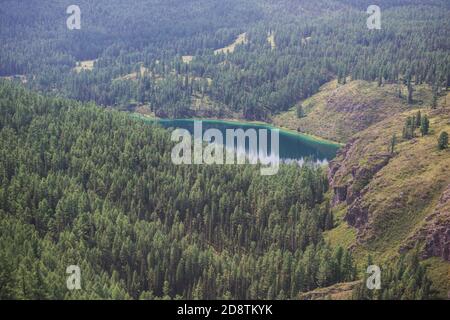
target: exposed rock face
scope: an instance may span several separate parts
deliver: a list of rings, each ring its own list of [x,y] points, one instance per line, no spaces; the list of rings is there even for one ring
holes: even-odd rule
[[[333,206],[343,203],[347,204],[347,212],[344,219],[349,225],[358,229],[358,241],[365,241],[370,239],[370,211],[368,206],[364,201],[365,194],[370,191],[370,183],[374,176],[388,164],[391,158],[390,154],[382,153],[369,156],[362,166],[355,165],[355,161],[351,161],[357,153],[356,149],[361,141],[354,139],[345,146],[338,154],[335,160],[330,162],[328,178],[331,185],[334,191],[334,196],[331,202]],[[423,258],[428,258],[434,256],[438,256],[450,262],[450,184],[442,194],[438,204],[432,214],[427,217],[424,225],[413,235],[408,238],[405,245],[401,247],[400,251],[406,251],[412,249],[418,242],[425,243]]]
[[[427,217],[424,225],[412,236],[407,240],[407,244],[401,248],[401,251],[405,251],[414,247],[417,242],[425,242],[425,245],[423,254],[423,258],[428,258],[434,256],[442,257],[445,261],[450,261],[450,184],[442,194],[436,207],[432,214]]]
[[[349,225],[353,226],[359,229],[361,229],[367,225],[368,221],[368,209],[362,203],[362,202],[361,198],[357,198],[356,200],[352,202],[352,203],[348,209],[345,219]]]
[[[433,233],[427,237],[425,252],[425,257],[435,256],[439,256],[446,260],[450,262],[450,225],[449,221],[444,225],[437,225],[435,230],[433,230]]]
[[[357,145],[360,141],[357,139],[353,139],[339,152],[335,160],[330,162],[329,172],[328,176],[330,184],[334,191],[334,196],[331,204],[334,206],[344,202],[349,206],[345,218],[348,224],[361,230],[365,227],[369,220],[369,215],[368,208],[364,205],[362,200],[363,196],[368,190],[367,186],[375,175],[378,172],[390,162],[391,154],[379,154],[373,155],[368,158],[367,163],[363,166],[354,165],[350,167],[346,166],[347,160],[355,154]]]
[[[359,80],[353,80],[344,84],[338,84],[336,79],[323,85],[318,93],[302,102],[305,107],[307,116],[302,118],[297,118],[292,110],[274,117],[275,124],[293,129],[299,128],[300,132],[308,133],[332,140],[342,142],[348,142],[353,136],[370,127],[370,126],[408,109],[406,101],[398,97],[398,85],[385,83],[381,88],[376,83]]]
[[[339,173],[340,173],[346,170],[343,166],[344,162],[343,160],[346,159],[355,141],[354,139],[347,143],[344,147],[339,150],[335,159],[329,162],[329,166],[328,179],[330,184],[334,191],[334,196],[332,202],[333,206],[345,201],[346,201],[347,197],[348,185],[342,183],[339,179]]]
[[[346,201],[347,197],[347,190],[348,186],[344,185],[345,186],[340,186],[334,187],[334,194],[335,196],[333,201],[333,205],[335,205],[340,203]]]
[[[401,129],[406,118],[414,116],[417,111],[408,111],[370,126],[365,130],[359,132],[343,147],[329,166],[328,179],[334,194],[331,202],[333,206],[339,206],[338,211],[345,210],[344,220],[357,230],[354,246],[363,245],[370,249],[372,243],[378,250],[407,251],[419,244],[422,251],[422,258],[441,257],[450,263],[450,174],[450,157],[448,151],[438,151],[436,147],[437,134],[443,131],[450,132],[450,108],[441,108],[427,113],[428,117],[433,120],[434,133],[424,137],[420,136],[410,140],[401,139]],[[385,151],[390,149],[393,136],[397,137],[393,155]]]

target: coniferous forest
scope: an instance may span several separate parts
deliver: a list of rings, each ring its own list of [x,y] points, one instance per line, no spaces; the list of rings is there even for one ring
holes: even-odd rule
[[[93,106],[39,96],[4,83],[1,88],[1,243],[2,283],[1,298],[67,298],[64,278],[66,265],[77,264],[83,269],[86,296],[77,296],[73,298],[184,298],[211,299],[224,298],[257,299],[294,298],[301,292],[355,278],[355,266],[350,252],[341,248],[332,248],[324,242],[321,233],[333,226],[333,217],[329,207],[323,200],[328,185],[323,169],[312,166],[284,166],[275,179],[262,177],[257,169],[249,165],[243,167],[173,166],[170,161],[171,144],[168,133],[115,112],[103,111]]]
[[[333,215],[326,197],[328,182],[323,168],[313,165],[283,165],[279,174],[270,178],[262,176],[254,166],[174,166],[169,160],[172,143],[167,132],[115,111],[105,111],[95,106],[62,99],[44,97],[8,83],[2,83],[0,87],[1,123],[0,227],[1,299],[272,299],[296,299],[301,292],[357,279],[357,269],[350,251],[340,247],[332,247],[324,241],[322,233],[334,227]],[[67,292],[65,284],[65,268],[74,263],[83,269],[84,291]],[[429,282],[422,270],[394,281],[408,283],[418,275],[414,288],[421,289],[421,298],[433,297]],[[410,268],[420,268],[416,261]],[[358,298],[366,297],[363,290]]]
[[[71,3],[65,0],[37,2],[8,1],[8,13],[0,23],[2,46],[0,50],[0,76],[27,75],[26,82],[30,88],[61,94],[82,101],[94,101],[98,104],[128,109],[138,105],[147,105],[158,116],[180,118],[193,116],[197,99],[214,116],[238,115],[246,119],[266,120],[274,113],[286,110],[299,101],[316,93],[321,85],[335,78],[344,83],[347,78],[394,83],[411,84],[411,92],[416,85],[424,83],[437,87],[450,85],[450,71],[448,28],[448,2],[444,0],[421,1],[411,0],[379,1],[378,5],[383,9],[383,28],[375,32],[366,27],[368,1],[341,0],[297,1],[282,0],[276,5],[268,5],[273,1],[239,0],[222,1],[216,0],[178,1],[144,0],[131,0],[125,5],[118,1],[77,1],[83,13],[81,30],[67,30],[65,10]],[[217,50],[233,43],[239,35],[245,33],[245,41],[231,54]],[[93,61],[93,69],[75,69],[80,61]],[[192,57],[192,61],[186,64],[182,56]],[[268,35],[273,35],[273,47],[268,40]]]
[[[384,165],[422,139],[433,139],[433,150],[442,162],[448,160],[447,94],[450,83],[450,3],[446,0],[381,0],[377,3],[382,9],[382,29],[370,30],[366,27],[368,0],[228,0],[128,0],[26,1],[4,0],[0,13],[0,300],[19,299],[208,299],[295,300],[321,289],[347,283],[353,285],[349,299],[441,299],[450,253],[449,238],[433,238],[432,245],[443,242],[444,260],[430,273],[422,261],[433,257],[422,254],[426,236],[411,237],[408,248],[385,254],[380,244],[365,245],[360,226],[347,226],[352,201],[378,188],[369,186],[369,181],[382,171],[372,172],[370,160],[388,159]],[[132,115],[137,112],[153,118],[175,119],[201,117],[271,122],[274,117],[294,109],[295,118],[307,118],[313,107],[300,103],[317,95],[322,86],[335,80],[337,89],[355,81],[377,83],[377,87],[398,86],[398,99],[409,107],[400,120],[383,126],[399,132],[385,133],[378,129],[371,138],[355,147],[358,136],[338,152],[338,162],[353,152],[366,152],[356,164],[337,166],[330,174],[330,166],[305,159],[303,163],[283,163],[275,176],[261,176],[259,165],[173,165],[171,131]],[[389,262],[382,266],[382,290],[368,290],[366,267],[375,264],[369,252],[374,252]],[[66,267],[75,264],[82,270],[82,290],[68,290]],[[81,8],[81,30],[68,30],[66,8],[74,2]],[[335,171],[349,169],[341,179],[361,184],[358,190],[345,187],[346,199],[340,187],[332,186]],[[379,137],[385,136],[382,158],[369,147]],[[425,195],[433,194],[433,203],[442,203],[436,189],[424,190]],[[365,223],[373,222],[364,209],[358,209]],[[438,211],[448,223],[446,201]],[[425,215],[419,219],[398,215],[415,221],[420,231]],[[390,94],[372,98],[377,103]],[[448,180],[445,171],[439,181]],[[335,102],[337,93],[326,101]],[[450,230],[450,224],[445,224],[442,230]]]

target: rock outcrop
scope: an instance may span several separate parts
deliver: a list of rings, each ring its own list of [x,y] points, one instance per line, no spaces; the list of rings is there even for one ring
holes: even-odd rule
[[[434,256],[442,257],[445,261],[450,261],[450,184],[442,194],[437,205],[432,213],[427,217],[423,226],[412,236],[408,238],[406,245],[402,246],[401,251],[405,251],[413,248],[418,243],[425,242],[422,257],[427,258]]]
[[[343,206],[345,210],[344,220],[351,226],[357,229],[357,243],[367,243],[377,239],[388,245],[395,246],[395,250],[408,251],[420,243],[423,250],[423,258],[439,256],[450,262],[450,175],[450,159],[445,152],[438,152],[435,146],[435,140],[431,137],[419,137],[409,140],[400,140],[401,146],[397,147],[394,154],[386,153],[393,132],[382,131],[386,128],[401,128],[403,119],[394,119],[382,122],[354,136],[340,151],[335,159],[330,162],[328,178],[334,194],[331,202],[333,206]],[[449,125],[450,111],[444,109],[430,112],[429,117],[437,120],[433,125],[438,132]]]
[[[358,139],[353,139],[343,148],[339,152],[335,160],[330,162],[328,178],[331,186],[334,191],[334,196],[332,200],[332,205],[335,206],[341,203],[345,203],[348,209],[345,218],[348,224],[361,230],[365,227],[369,220],[369,212],[367,206],[363,204],[362,198],[368,190],[367,187],[373,177],[384,167],[390,162],[391,154],[383,153],[370,156],[364,165],[360,166],[350,159],[355,156],[358,143],[362,142]]]

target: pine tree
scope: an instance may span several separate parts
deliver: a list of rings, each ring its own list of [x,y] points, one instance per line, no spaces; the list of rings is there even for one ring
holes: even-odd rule
[[[426,115],[422,118],[420,128],[422,135],[423,136],[428,135],[429,131],[429,120],[427,116]]]
[[[411,76],[409,76],[408,79],[407,84],[408,94],[408,98],[407,100],[408,104],[412,104],[413,102],[413,92],[414,90],[412,85]]]
[[[302,104],[299,104],[297,107],[297,118],[303,118],[305,116]]]
[[[439,137],[438,140],[438,148],[439,150],[443,150],[448,148],[448,138],[449,140],[448,133],[446,132],[442,132]]]
[[[402,133],[403,138],[408,140],[414,138],[415,134],[415,116],[411,117],[409,115],[405,121],[405,122]]]
[[[436,109],[437,107],[438,100],[437,89],[435,85],[433,88],[433,92],[432,103],[431,105],[432,109]]]
[[[433,94],[432,103],[432,109],[436,109],[437,107],[437,96],[434,92]]]
[[[390,142],[389,151],[392,154],[394,154],[395,150],[395,147],[397,142],[397,138],[396,134],[393,134],[393,135]]]
[[[418,128],[420,127],[422,118],[420,110],[419,110],[416,115],[415,120],[415,127]]]

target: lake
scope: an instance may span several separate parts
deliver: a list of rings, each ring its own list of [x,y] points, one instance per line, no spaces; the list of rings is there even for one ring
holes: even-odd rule
[[[235,121],[215,120],[205,120],[201,119],[202,122],[203,132],[210,128],[219,129],[225,138],[225,133],[227,129],[241,129],[245,130],[250,129],[279,129],[279,147],[280,159],[288,163],[295,161],[301,164],[307,159],[319,164],[327,164],[329,160],[333,159],[336,155],[336,153],[340,146],[334,143],[322,140],[295,132],[277,128],[269,125],[256,123],[248,123]],[[199,119],[158,119],[149,121],[158,123],[165,128],[178,128],[187,129],[192,135],[194,130],[194,121]],[[270,148],[270,131],[268,132],[269,142],[269,150]]]

